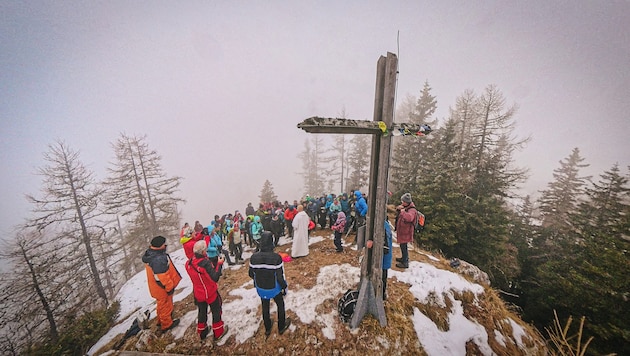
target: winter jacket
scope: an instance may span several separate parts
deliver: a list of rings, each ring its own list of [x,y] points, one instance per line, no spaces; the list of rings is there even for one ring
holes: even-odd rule
[[[284,277],[283,262],[281,256],[273,251],[274,245],[272,234],[267,231],[262,234],[260,242],[260,251],[253,254],[250,258],[249,276],[254,280],[254,284],[260,297],[264,299],[271,299],[278,295],[282,290],[287,288],[287,283]]]
[[[275,237],[279,237],[283,235],[284,235],[282,222],[279,218],[278,216],[274,216],[274,218],[272,218],[271,225],[271,230],[274,236]]]
[[[198,302],[206,302],[209,304],[215,301],[217,294],[217,283],[221,275],[220,268],[221,262],[214,265],[208,257],[195,254],[193,258],[189,259],[186,265],[186,269],[192,281],[194,298]]]
[[[145,264],[145,268],[147,275],[147,281],[150,293],[153,298],[160,299],[174,293],[174,290],[181,280],[182,278],[180,274],[174,266],[170,257],[166,252],[165,247],[159,248],[149,247],[151,248],[147,249],[142,257],[142,260]]]
[[[263,231],[263,225],[262,225],[260,216],[256,216],[254,217],[254,221],[255,222],[251,223],[250,227],[253,239],[255,240],[259,240]]]
[[[289,208],[285,210],[284,215],[285,221],[292,221],[296,214],[297,214],[297,210],[295,207],[291,206]]]
[[[337,202],[333,202],[329,207],[328,209],[331,214],[337,213],[342,211],[341,203],[340,205],[338,201]]]
[[[207,256],[211,258],[216,257],[221,253],[222,249],[222,240],[220,236],[215,233],[211,232],[209,237],[207,237]]]
[[[344,232],[346,220],[345,213],[341,212],[339,212],[337,216],[337,218],[334,224],[331,228],[334,231],[342,233]]]
[[[399,211],[396,221],[397,243],[409,243],[413,241],[414,235],[415,221],[417,218],[417,211],[413,202],[404,209]]]
[[[384,247],[387,246],[387,248],[384,248],[383,254],[382,265],[382,270],[390,269],[392,264],[392,232],[391,227],[389,221],[385,220],[385,236]]]
[[[197,233],[193,233],[193,237],[183,244],[183,248],[186,256],[188,259],[192,258],[194,254],[193,252],[193,248],[195,243],[203,238],[203,234],[200,232],[195,232]]]
[[[329,194],[328,196],[327,194],[325,205],[326,210],[328,211],[333,202],[333,199],[331,194]]]
[[[340,198],[339,201],[341,206],[341,210],[345,213],[347,214],[350,210],[350,206],[346,196],[345,197],[345,192],[343,198]]]
[[[363,197],[361,192],[357,190],[354,194],[355,194],[356,200],[355,206],[355,210],[359,216],[364,217],[365,217],[368,211],[368,207],[365,198]]]

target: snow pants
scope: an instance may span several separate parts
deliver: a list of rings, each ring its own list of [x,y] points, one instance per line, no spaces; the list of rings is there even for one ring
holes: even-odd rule
[[[159,323],[162,330],[166,330],[173,324],[172,315],[174,309],[173,302],[173,296],[164,294],[164,297],[156,298],[156,307],[157,305],[156,311]]]
[[[217,292],[217,297],[213,302],[209,304],[206,302],[197,302],[198,310],[198,323],[197,330],[200,335],[208,326],[207,322],[208,318],[208,307],[209,305],[211,310],[212,316],[212,326],[215,338],[222,335],[224,331],[223,322],[221,319],[222,311],[222,301],[221,297]]]

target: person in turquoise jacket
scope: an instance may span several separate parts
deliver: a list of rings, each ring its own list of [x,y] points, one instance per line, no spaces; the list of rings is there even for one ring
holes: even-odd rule
[[[255,217],[254,215],[254,220],[251,224],[250,229],[251,229],[252,241],[253,239],[255,246],[256,244],[256,251],[257,253],[260,249],[260,239],[262,234],[264,230],[263,225],[262,225],[260,216],[256,215]]]

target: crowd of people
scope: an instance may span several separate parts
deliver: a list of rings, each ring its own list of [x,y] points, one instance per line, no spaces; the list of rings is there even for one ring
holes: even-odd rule
[[[327,195],[314,198],[307,195],[302,201],[261,203],[256,210],[249,202],[244,215],[237,211],[215,217],[205,228],[198,220],[192,227],[186,222],[180,232],[180,240],[187,258],[185,269],[192,281],[194,298],[198,309],[197,331],[201,339],[205,339],[210,333],[208,322],[208,306],[212,315],[211,327],[215,340],[221,339],[228,331],[221,318],[222,300],[218,286],[225,262],[229,265],[243,264],[243,245],[255,251],[249,261],[249,275],[253,280],[262,304],[262,315],[266,336],[271,334],[272,322],[269,312],[271,299],[276,303],[279,333],[283,334],[291,324],[291,320],[285,316],[284,297],[288,286],[284,276],[283,257],[274,251],[281,237],[285,236],[292,240],[291,259],[301,258],[309,255],[308,239],[311,230],[330,228],[334,233],[334,244],[337,252],[343,252],[342,235],[355,230],[365,223],[368,208],[365,198],[359,190],[351,194]],[[151,245],[141,259],[145,262],[150,294],[156,299],[159,331],[166,331],[178,325],[179,319],[172,319],[173,305],[172,294],[182,277],[166,252],[166,239],[160,235],[151,240]],[[415,208],[407,192],[401,198],[401,203],[397,208],[395,228],[402,256],[397,259],[399,268],[408,268],[408,255],[407,244],[413,240]],[[383,299],[386,299],[387,270],[392,266],[392,234],[387,220],[384,227],[386,232],[383,259]],[[373,248],[371,239],[366,246]]]

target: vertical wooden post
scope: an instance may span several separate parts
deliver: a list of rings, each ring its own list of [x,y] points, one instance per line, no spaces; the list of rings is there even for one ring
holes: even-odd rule
[[[379,320],[381,326],[386,326],[387,322],[382,297],[382,261],[384,238],[384,225],[386,213],[388,170],[390,160],[391,140],[392,134],[378,134],[373,136],[370,183],[368,199],[368,217],[366,223],[366,238],[373,240],[373,248],[368,250],[361,267],[361,278],[359,288],[359,298],[350,324],[351,328],[356,328],[367,312],[373,315]],[[387,127],[391,127],[393,122],[393,116],[397,70],[397,56],[389,52],[386,57],[380,57],[377,63],[377,72],[373,121],[383,121]]]

